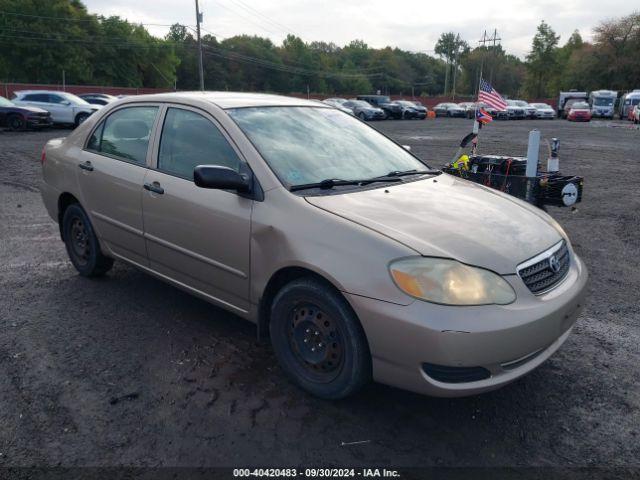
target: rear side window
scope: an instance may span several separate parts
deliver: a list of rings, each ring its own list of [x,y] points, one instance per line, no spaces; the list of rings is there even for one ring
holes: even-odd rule
[[[23,100],[26,101],[41,102],[48,103],[49,101],[49,95],[47,94],[28,94],[24,96]]]
[[[155,106],[125,107],[108,116],[94,131],[87,145],[87,149],[112,156],[141,165],[145,165],[150,134],[159,108]]]
[[[229,167],[238,171],[240,167],[240,159],[222,134],[214,124],[202,115],[191,111],[175,108],[169,108],[163,126],[158,159],[158,169],[164,172],[187,179],[192,180],[194,168],[199,165],[219,165]]]

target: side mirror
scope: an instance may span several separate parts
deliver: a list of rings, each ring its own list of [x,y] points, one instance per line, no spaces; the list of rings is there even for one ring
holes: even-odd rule
[[[62,100],[64,101],[59,102],[63,105],[67,106],[71,105],[70,101],[66,100]]]
[[[194,168],[194,181],[197,186],[202,188],[215,189],[234,190],[240,193],[249,193],[251,190],[251,178],[249,174],[242,174],[228,167],[212,165],[201,165]]]

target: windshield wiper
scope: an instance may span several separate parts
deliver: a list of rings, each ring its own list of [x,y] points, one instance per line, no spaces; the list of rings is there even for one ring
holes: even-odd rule
[[[396,176],[383,176],[367,179],[353,180],[331,179],[326,179],[319,182],[310,183],[306,184],[294,185],[290,187],[289,191],[295,191],[314,188],[327,189],[331,189],[336,186],[359,185],[365,185],[376,182],[401,182],[402,180]]]
[[[421,174],[430,174],[437,175],[443,172],[439,170],[424,170],[410,169],[412,170],[400,171],[392,171],[387,174],[383,176],[377,178],[392,177],[398,177],[410,175]]]

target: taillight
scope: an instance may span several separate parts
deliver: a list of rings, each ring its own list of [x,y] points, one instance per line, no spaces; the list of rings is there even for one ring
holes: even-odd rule
[[[41,164],[44,165],[46,161],[46,150],[43,148],[41,155]]]

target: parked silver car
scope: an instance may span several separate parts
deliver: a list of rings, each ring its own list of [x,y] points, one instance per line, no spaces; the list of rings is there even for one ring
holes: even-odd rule
[[[363,120],[383,120],[387,118],[387,115],[383,109],[374,106],[363,100],[352,99],[342,104],[343,107],[351,109],[354,115]]]
[[[435,112],[436,116],[459,117],[466,117],[466,109],[459,106],[458,104],[444,102],[446,103],[440,103],[433,107],[433,111]]]
[[[556,119],[556,114],[555,109],[549,105],[545,103],[534,103],[530,104],[535,108],[535,117],[539,119]]]
[[[82,123],[92,114],[102,107],[99,105],[93,105],[80,98],[75,95],[65,92],[40,90],[26,90],[24,91],[16,91],[13,101],[16,105],[38,107],[51,113],[51,118],[54,124],[65,124],[78,126]]]
[[[356,391],[371,379],[425,394],[444,396],[470,395],[498,388],[537,368],[564,343],[585,303],[587,271],[562,228],[546,213],[516,198],[436,170],[370,126],[320,102],[270,95],[224,92],[145,95],[110,103],[64,139],[49,140],[44,150],[42,195],[47,211],[58,224],[71,261],[80,274],[90,277],[105,274],[118,259],[253,322],[269,335],[282,370],[300,387],[322,398],[342,398]]]
[[[349,114],[354,114],[353,109],[346,107],[345,104],[348,100],[341,98],[327,98],[329,99],[322,100],[322,102],[337,109]]]

